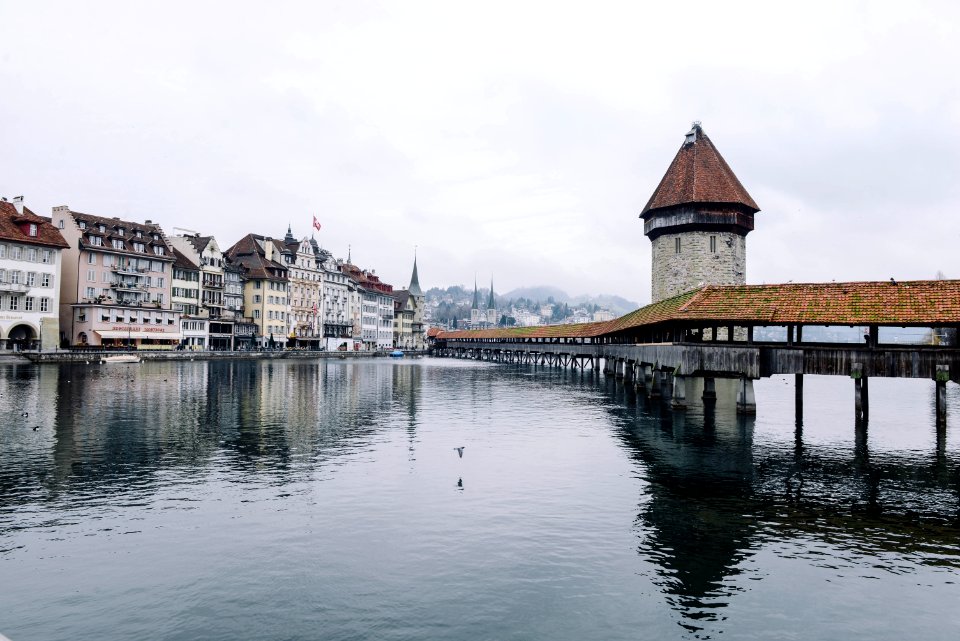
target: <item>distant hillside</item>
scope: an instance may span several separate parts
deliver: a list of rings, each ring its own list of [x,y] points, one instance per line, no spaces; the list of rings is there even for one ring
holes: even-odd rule
[[[556,287],[548,286],[519,287],[506,293],[498,295],[498,297],[506,300],[523,298],[534,301],[545,302],[551,297],[557,302],[569,302],[570,298],[566,292]]]

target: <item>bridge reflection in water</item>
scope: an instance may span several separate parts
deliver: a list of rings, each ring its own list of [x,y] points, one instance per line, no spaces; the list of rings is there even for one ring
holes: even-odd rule
[[[855,430],[854,442],[805,445],[803,420],[798,418],[791,441],[755,440],[755,418],[736,414],[721,406],[736,404],[731,391],[685,412],[674,412],[660,400],[635,391],[634,387],[607,377],[605,383],[611,403],[608,408],[620,427],[618,437],[649,481],[642,494],[637,518],[638,552],[657,567],[657,582],[682,618],[681,625],[694,632],[725,618],[724,610],[743,584],[732,579],[750,570],[748,560],[761,549],[786,539],[807,540],[810,548],[782,550],[781,554],[833,569],[836,557],[822,553],[821,548],[836,546],[844,549],[852,568],[859,564],[878,575],[902,573],[903,558],[960,570],[960,465],[949,457],[939,429],[935,447],[925,451],[882,451],[878,457],[871,454],[866,424],[850,421]],[[936,400],[931,393],[931,414]]]

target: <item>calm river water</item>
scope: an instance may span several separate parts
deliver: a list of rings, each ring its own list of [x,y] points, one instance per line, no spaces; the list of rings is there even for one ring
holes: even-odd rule
[[[494,640],[741,639],[958,639],[960,629],[960,393],[948,385],[950,420],[945,440],[936,438],[932,381],[872,380],[869,432],[854,429],[852,381],[808,376],[803,430],[795,429],[792,378],[757,382],[757,419],[740,419],[725,405],[674,414],[598,374],[427,358],[419,361],[316,361],[148,362],[140,365],[0,366],[0,632],[13,640],[250,639]]]

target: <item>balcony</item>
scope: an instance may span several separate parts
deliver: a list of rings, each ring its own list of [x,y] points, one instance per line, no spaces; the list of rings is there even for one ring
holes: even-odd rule
[[[145,269],[138,268],[127,266],[125,267],[121,266],[114,266],[111,271],[114,273],[124,275],[140,276],[148,270]]]
[[[16,293],[25,293],[29,291],[30,287],[24,284],[16,283],[0,282],[0,291]]]
[[[142,292],[147,291],[147,287],[134,281],[123,282],[121,281],[110,282],[111,288],[121,291],[131,291]]]

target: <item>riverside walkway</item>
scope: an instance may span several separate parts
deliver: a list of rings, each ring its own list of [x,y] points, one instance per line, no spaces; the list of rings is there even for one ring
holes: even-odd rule
[[[439,356],[581,368],[601,369],[669,402],[678,411],[687,406],[688,390],[697,390],[706,399],[714,398],[716,378],[737,380],[737,410],[749,414],[757,412],[752,380],[779,374],[795,374],[798,413],[802,413],[803,374],[847,376],[854,380],[854,398],[857,421],[869,420],[869,377],[927,378],[936,381],[936,412],[938,429],[946,426],[946,381],[960,382],[960,350],[955,339],[960,322],[960,281],[955,280],[708,286],[652,304],[612,321],[577,324],[441,332],[436,335],[434,353]],[[856,342],[812,342],[803,338],[805,327],[845,328],[860,327]],[[900,344],[893,342],[892,328],[916,328],[926,330],[927,344]]]

